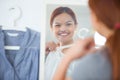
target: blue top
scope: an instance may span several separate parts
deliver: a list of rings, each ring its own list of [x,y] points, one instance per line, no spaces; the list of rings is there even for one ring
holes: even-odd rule
[[[39,33],[28,28],[27,27],[27,31],[26,32],[11,30],[1,30],[0,28],[0,80],[38,80],[38,75],[39,63],[38,65],[39,61],[40,47],[39,43],[40,45],[40,35]],[[20,46],[20,50],[5,50],[4,47],[5,45],[16,46]],[[17,36],[9,36],[8,33],[14,33],[19,35]]]
[[[72,80],[112,80],[112,66],[108,55],[108,51],[107,48],[103,48],[105,49],[102,49],[92,54],[89,54],[82,58],[78,60],[78,62],[75,67],[72,75]]]

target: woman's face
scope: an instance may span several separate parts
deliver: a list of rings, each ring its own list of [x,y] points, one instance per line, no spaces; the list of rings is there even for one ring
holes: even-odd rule
[[[96,31],[100,32],[100,28],[97,17],[96,16],[92,10],[90,14],[91,16],[91,22],[93,27]]]
[[[74,34],[75,28],[76,30],[76,25],[74,21],[70,15],[66,13],[61,13],[63,14],[60,14],[54,18],[52,26],[52,30],[55,36],[62,44],[63,45],[69,44],[73,42],[73,38],[72,40]]]

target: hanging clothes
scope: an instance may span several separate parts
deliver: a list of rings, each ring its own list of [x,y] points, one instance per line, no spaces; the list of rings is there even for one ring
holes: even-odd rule
[[[39,63],[40,47],[40,33],[35,31],[28,28],[27,28],[26,32],[11,30],[4,30],[0,29],[0,80],[38,80],[39,70]],[[4,47],[5,45],[16,46],[20,46],[20,49],[18,50],[5,50]],[[9,36],[8,33],[18,33],[18,35],[16,36]]]

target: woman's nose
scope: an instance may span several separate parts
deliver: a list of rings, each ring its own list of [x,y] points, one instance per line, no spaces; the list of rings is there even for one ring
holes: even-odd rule
[[[66,30],[66,26],[64,25],[62,25],[60,29],[61,31],[65,31]]]

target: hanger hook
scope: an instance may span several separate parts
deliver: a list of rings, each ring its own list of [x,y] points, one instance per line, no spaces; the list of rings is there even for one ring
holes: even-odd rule
[[[13,22],[13,26],[16,26],[17,25],[17,21],[22,17],[22,11],[21,7],[17,6],[14,6],[8,9],[10,10],[8,11],[12,12],[13,17],[14,16],[15,16]],[[14,13],[16,13],[16,11],[19,13],[15,14]],[[16,16],[17,14],[17,18]],[[14,15],[13,15],[13,14],[14,14]]]

